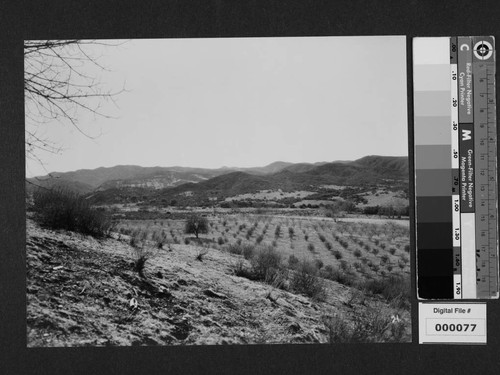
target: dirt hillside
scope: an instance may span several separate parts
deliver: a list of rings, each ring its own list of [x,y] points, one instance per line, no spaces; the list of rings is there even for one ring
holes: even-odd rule
[[[233,275],[234,263],[245,260],[240,256],[211,248],[201,261],[196,259],[201,248],[191,245],[168,245],[147,261],[143,278],[133,268],[133,250],[125,238],[109,238],[100,240],[66,231],[54,231],[43,229],[28,218],[27,227],[27,334],[29,347],[48,346],[162,345],[197,344],[305,343],[325,343],[332,339],[332,326],[324,322],[340,321],[354,326],[362,317],[368,318],[366,324],[373,324],[374,316],[383,317],[386,333],[384,337],[390,338],[394,328],[389,317],[397,312],[378,296],[364,296],[352,289],[327,279],[327,298],[322,302],[316,302],[304,296],[273,288],[269,285]],[[404,313],[400,316],[406,327],[401,335],[409,336],[409,313]]]

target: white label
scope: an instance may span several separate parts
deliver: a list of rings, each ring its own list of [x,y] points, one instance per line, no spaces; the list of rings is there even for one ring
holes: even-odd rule
[[[432,343],[469,344],[486,344],[487,340],[486,323],[486,303],[419,303],[419,344]]]

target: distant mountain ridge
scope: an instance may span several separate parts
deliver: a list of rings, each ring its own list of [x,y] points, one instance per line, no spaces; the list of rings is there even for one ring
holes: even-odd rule
[[[102,167],[95,169],[85,169],[69,172],[54,172],[45,176],[27,179],[28,181],[40,186],[48,188],[65,188],[76,191],[80,193],[87,193],[97,190],[122,187],[141,187],[162,188],[176,186],[181,183],[202,181],[224,173],[228,173],[232,170],[218,169],[212,169],[181,167],[177,166],[171,167],[144,167],[132,165],[119,165],[112,167]]]
[[[260,190],[275,189],[288,190],[330,184],[356,185],[382,182],[386,180],[408,180],[408,157],[377,156],[373,155],[352,161],[344,161],[309,163],[291,163],[279,161],[263,167],[239,168],[224,168],[213,169],[182,167],[144,167],[129,165],[121,165],[109,168],[85,169],[62,173],[52,173],[53,178],[46,177],[29,180],[35,184],[50,188],[59,187],[70,189],[83,194],[138,189],[169,191],[169,195],[192,191],[198,192],[215,191],[223,192],[224,195],[248,193]]]
[[[170,190],[179,193],[187,191],[220,191],[227,195],[243,194],[263,190],[275,189],[292,190],[305,189],[309,187],[332,184],[341,185],[356,185],[382,183],[386,181],[408,181],[408,157],[391,157],[369,156],[350,162],[341,162],[321,163],[314,165],[297,164],[286,167],[275,173],[260,175],[255,175],[244,172],[233,172],[215,177],[209,180],[194,184],[184,184]]]

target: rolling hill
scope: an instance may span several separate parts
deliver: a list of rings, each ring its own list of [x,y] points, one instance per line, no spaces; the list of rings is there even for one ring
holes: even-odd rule
[[[263,167],[241,168],[226,167],[214,169],[179,167],[144,167],[129,165],[122,165],[108,168],[86,169],[63,173],[52,173],[48,176],[27,180],[50,189],[55,187],[69,189],[87,195],[97,202],[106,203],[154,198],[156,200],[171,200],[187,194],[194,194],[205,198],[212,197],[221,198],[264,190],[281,190],[286,191],[316,189],[323,185],[336,185],[365,186],[377,184],[400,184],[409,180],[408,157],[375,156],[371,155],[352,161],[321,162],[317,163],[299,163],[275,162]],[[34,186],[27,183],[27,190],[31,191]]]
[[[236,172],[245,172],[249,174],[261,175],[275,173],[294,164],[286,162],[278,161],[262,167],[239,168],[235,167],[224,167],[215,169],[183,167],[179,166],[169,167],[144,167],[132,165],[120,165],[112,167],[102,167],[95,169],[85,169],[69,172],[53,172],[48,175],[28,179],[27,190],[32,191],[35,185],[47,188],[59,188],[71,190],[82,194],[86,194],[91,192],[112,189],[134,188],[161,189],[177,186],[188,183],[198,183],[225,174]]]
[[[209,179],[222,174],[231,172],[233,170],[219,169],[187,168],[188,167],[145,167],[129,165],[120,165],[108,168],[86,169],[63,173],[55,172],[45,176],[28,179],[28,181],[40,186],[48,188],[64,188],[76,191],[80,193],[86,194],[96,190],[105,190],[115,188],[145,188],[160,189],[179,185],[184,183],[193,182],[197,182]],[[28,189],[34,188],[28,184]]]
[[[204,180],[179,182],[163,188],[156,188],[142,184],[132,185],[129,180],[121,181],[115,181],[101,185],[91,196],[94,201],[100,203],[118,203],[122,201],[139,201],[143,199],[168,202],[183,197],[192,196],[194,202],[200,198],[205,200],[215,197],[219,200],[227,197],[266,190],[276,190],[280,189],[284,191],[305,190],[316,190],[323,185],[373,186],[377,184],[394,185],[404,185],[408,180],[408,162],[406,157],[368,156],[351,162],[338,162],[311,164],[304,163],[287,165],[283,162],[275,173],[256,173],[255,169],[244,171],[232,171],[228,168],[225,173]]]

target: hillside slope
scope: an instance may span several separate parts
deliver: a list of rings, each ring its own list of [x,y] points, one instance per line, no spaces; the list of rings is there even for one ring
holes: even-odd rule
[[[332,281],[327,282],[328,294],[325,302],[314,302],[303,296],[272,288],[266,284],[235,276],[232,270],[235,263],[243,258],[211,248],[202,261],[195,260],[200,248],[190,245],[170,245],[170,250],[162,250],[146,264],[146,278],[141,278],[132,268],[132,249],[125,240],[111,239],[99,240],[64,231],[54,231],[43,229],[29,219],[27,225],[27,338],[29,347],[48,346],[162,345],[197,344],[303,343],[328,342],[331,333],[324,319],[335,316],[349,325],[370,313],[383,316],[391,314],[391,310],[380,298],[367,296],[356,302],[352,289]],[[130,308],[131,299],[137,299],[138,308]]]

